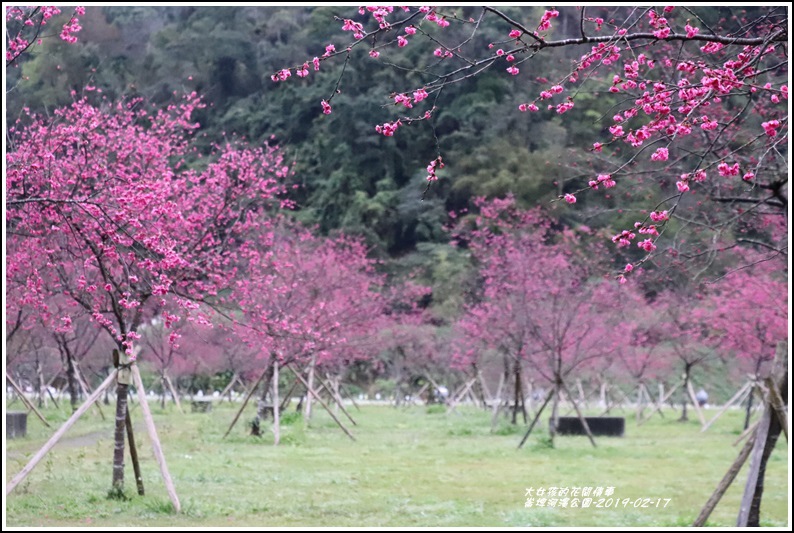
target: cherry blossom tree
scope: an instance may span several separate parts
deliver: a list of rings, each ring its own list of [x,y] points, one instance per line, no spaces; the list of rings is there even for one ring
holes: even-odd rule
[[[141,337],[137,330],[158,308],[167,327],[181,319],[209,325],[208,317],[199,310],[199,301],[212,299],[232,281],[239,241],[249,232],[268,224],[268,213],[279,207],[284,178],[289,171],[275,147],[251,147],[231,139],[204,160],[192,145],[192,134],[198,127],[190,115],[203,105],[195,93],[169,108],[151,111],[139,100],[93,105],[85,97],[53,113],[52,117],[26,116],[11,127],[7,167],[6,208],[8,283],[12,287],[6,308],[8,319],[19,321],[36,317],[67,328],[75,314],[86,315],[111,335],[120,349],[134,362],[133,342]],[[127,385],[120,382],[117,388],[117,443],[114,464],[114,489],[123,489],[123,446]],[[56,294],[77,304],[59,316],[52,316],[47,302]],[[167,304],[178,310],[173,314],[165,310]]]
[[[612,239],[629,263],[624,276],[641,264],[686,259],[689,277],[696,276],[720,249],[736,244],[762,246],[769,255],[786,254],[788,240],[763,233],[753,238],[730,234],[738,225],[755,223],[759,212],[784,218],[787,208],[788,128],[787,7],[763,6],[735,10],[733,17],[718,8],[675,6],[613,8],[590,6],[541,9],[536,7],[367,6],[335,19],[341,30],[339,41],[318,47],[317,56],[272,74],[274,83],[291,83],[298,78],[308,79],[327,62],[367,60],[405,71],[405,84],[382,96],[383,105],[392,109],[392,119],[373,126],[373,133],[391,137],[424,123],[433,129],[443,110],[441,93],[496,70],[527,87],[525,96],[515,103],[514,114],[539,114],[549,119],[555,116],[588,112],[576,104],[593,93],[611,103],[610,111],[596,120],[592,141],[579,149],[587,156],[592,173],[583,175],[579,169],[560,186],[559,199],[572,205],[583,192],[643,204],[645,217],[620,220],[622,226]],[[437,144],[437,156],[427,164],[428,187],[456,162],[443,158],[443,145]],[[333,98],[345,89],[345,68],[317,109],[326,115],[333,112]],[[396,48],[414,48],[421,61],[398,65],[389,57]],[[703,236],[681,231],[682,227],[709,229]],[[552,68],[549,59],[569,61],[569,67]],[[715,209],[703,209],[703,201],[711,201]],[[358,52],[368,48],[368,58]]]
[[[317,238],[307,229],[281,217],[271,227],[242,244],[238,268],[246,274],[235,281],[228,293],[219,296],[215,308],[234,321],[237,335],[256,351],[258,359],[267,361],[266,368],[295,365],[302,368],[308,366],[309,375],[308,386],[313,389],[312,376],[317,365],[334,366],[371,355],[364,350],[362,340],[371,337],[374,322],[382,313],[379,292],[383,279],[374,273],[374,261],[367,257],[367,247],[359,240],[341,236],[331,239]],[[265,384],[260,404],[264,406],[270,380],[262,378]],[[271,376],[269,369],[265,376]]]
[[[5,6],[6,16],[6,66],[15,65],[19,57],[26,53],[31,47],[41,43],[42,39],[50,36],[48,25],[52,26],[55,21],[62,12],[57,6]],[[85,8],[77,5],[66,23],[61,24],[59,38],[68,43],[73,43],[77,41],[77,33],[82,29],[78,17],[85,14]]]
[[[596,364],[614,350],[614,340],[608,320],[617,284],[604,281],[593,266],[598,263],[592,250],[584,252],[579,236],[567,229],[555,237],[550,220],[535,211],[523,211],[516,208],[512,198],[480,204],[480,215],[474,219],[474,229],[467,233],[458,233],[458,240],[464,239],[479,263],[483,289],[482,299],[469,307],[459,326],[467,338],[479,339],[480,345],[459,354],[460,359],[467,362],[485,347],[503,355],[512,362],[516,382],[513,424],[523,396],[521,382],[522,365],[530,365],[552,388],[552,431],[556,428],[559,395],[567,389],[565,382],[575,371]]]

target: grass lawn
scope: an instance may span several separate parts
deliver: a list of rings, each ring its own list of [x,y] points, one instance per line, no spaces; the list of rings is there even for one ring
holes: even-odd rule
[[[216,403],[212,413],[179,414],[171,404],[164,411],[152,404],[157,427],[183,509],[181,515],[172,512],[137,404],[132,411],[146,491],[144,498],[136,495],[131,463],[127,460],[126,501],[106,499],[111,480],[113,423],[107,407],[105,423],[94,410],[88,412],[6,500],[6,525],[12,527],[145,526],[149,527],[310,526],[438,526],[509,527],[548,526],[689,526],[740,450],[732,444],[742,429],[742,412],[730,411],[703,434],[693,412],[691,422],[680,423],[672,410],[639,427],[628,410],[625,438],[597,438],[598,448],[592,448],[586,437],[557,437],[555,449],[548,446],[545,418],[521,450],[516,450],[525,426],[511,427],[505,419],[492,434],[489,413],[467,406],[448,416],[441,407],[362,406],[360,411],[350,410],[358,425],[347,424],[358,441],[350,441],[319,406],[308,428],[293,412],[286,413],[281,445],[274,447],[270,431],[262,437],[250,437],[244,423],[254,415],[251,405],[229,437],[222,439],[237,406]],[[525,507],[527,488],[613,487],[619,505],[606,508]],[[768,466],[762,512],[762,526],[788,526],[788,443],[782,436]],[[28,418],[28,437],[6,442],[6,480],[11,480],[56,429],[47,429],[31,414]],[[712,514],[708,526],[734,526],[746,468]],[[53,408],[44,412],[56,428],[68,415]],[[633,507],[644,498],[651,499],[651,508]]]

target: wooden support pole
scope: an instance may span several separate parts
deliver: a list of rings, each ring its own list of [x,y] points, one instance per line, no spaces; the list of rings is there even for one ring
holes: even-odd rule
[[[50,428],[51,426],[44,417],[38,410],[25,396],[21,389],[10,376],[6,373],[6,379],[15,391],[19,397],[23,404],[35,413],[39,419],[43,422],[46,427]]]
[[[455,410],[457,405],[463,398],[476,381],[476,377],[468,381],[465,385],[460,393],[451,401],[449,406],[447,410],[447,414]]]
[[[248,402],[267,373],[270,368],[266,368],[260,376],[254,385],[247,394],[240,408],[236,414],[229,427],[226,432],[222,438],[225,438],[230,433],[246,406]]]
[[[682,381],[678,383],[667,392],[665,396],[652,410],[648,415],[648,416],[639,422],[638,426],[648,421],[653,415],[656,411],[661,410],[663,406],[665,401],[684,383]]]
[[[132,423],[128,407],[126,413],[126,432],[127,434],[131,460],[133,465],[133,469],[135,477],[138,494],[142,496],[145,494],[142,476],[139,463],[136,444],[135,442]]]
[[[167,385],[180,413],[184,414],[184,411],[182,407],[177,393],[168,375],[165,375],[164,377]]]
[[[291,399],[291,395],[294,390],[298,384],[298,380],[295,379],[282,400],[279,408],[282,410],[286,409],[286,408],[289,403]]]
[[[562,387],[569,399],[573,404],[575,410],[582,424],[593,447],[597,447],[593,436],[585,418],[580,410],[578,405],[573,399],[571,394],[564,381],[561,380],[560,383]]]
[[[49,451],[63,436],[66,432],[91,406],[100,396],[103,391],[112,383],[116,376],[116,370],[114,370],[98,388],[94,392],[50,438],[28,463],[6,486],[6,494],[8,495],[20,482],[24,480],[33,469]]]
[[[719,418],[735,403],[739,402],[740,403],[744,397],[751,389],[751,382],[746,382],[734,396],[730,398],[720,410],[708,423],[704,425],[701,431],[704,432]]]
[[[500,377],[496,393],[493,402],[492,415],[492,419],[491,423],[492,427],[492,431],[495,429],[498,418],[499,412],[502,407],[502,400],[501,398],[504,385],[504,374],[500,373]]]
[[[754,432],[760,422],[761,421],[757,420],[742,432],[732,445],[732,446],[736,446],[749,435]]]
[[[77,361],[73,361],[73,369],[75,377],[83,392],[86,397],[90,396],[91,391],[83,377],[81,372],[77,364]],[[105,421],[106,419],[104,414],[101,408],[100,403],[94,403],[99,413],[102,420]]]
[[[46,390],[48,395],[53,402],[56,408],[56,409],[60,409],[60,407],[49,386],[48,386],[44,388]]]
[[[155,424],[149,408],[142,379],[137,365],[134,362],[131,367],[133,377],[139,400],[154,454],[160,468],[167,492],[173,505],[175,512],[179,513],[182,509],[171,478],[157,433]]]
[[[340,385],[340,389],[342,393],[346,395],[350,400],[352,404],[356,409],[357,411],[361,411],[359,406],[352,395],[348,393],[344,386]]]
[[[758,425],[754,433],[755,437],[749,459],[750,460],[747,480],[740,506],[739,514],[737,520],[737,527],[747,527],[752,503],[759,477],[761,462],[771,423],[772,415],[770,408],[766,408]]]
[[[229,400],[231,403],[231,390],[233,386],[237,381],[238,377],[238,373],[236,371],[227,385],[223,390],[220,395],[221,401],[225,395],[226,396],[228,392],[229,394]]]
[[[518,450],[523,446],[540,417],[544,409],[548,403],[551,399],[556,389],[552,388],[547,395],[543,403],[537,412],[524,436],[518,446]]]
[[[693,403],[693,406],[697,414],[702,426],[706,424],[705,418],[703,414],[698,401],[690,380],[687,383],[687,389],[690,397]]]
[[[724,476],[694,522],[692,527],[702,527],[722,497],[734,480],[749,456],[751,451],[754,447],[755,435],[753,435],[744,446],[739,455]]]
[[[291,365],[287,365],[287,367],[301,382],[307,390],[307,393],[314,396],[337,424],[351,440],[356,441],[355,437],[350,432],[338,419],[327,405],[321,398],[317,392],[312,388],[308,384],[303,378]]]
[[[352,417],[342,404],[342,401],[335,389],[331,388],[329,383],[325,380],[318,377],[321,384],[328,392],[332,400],[340,407],[342,411],[345,415],[350,421],[353,425],[357,425],[356,421]]]

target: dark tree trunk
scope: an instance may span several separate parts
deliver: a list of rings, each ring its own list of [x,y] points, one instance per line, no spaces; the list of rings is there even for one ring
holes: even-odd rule
[[[684,422],[688,421],[687,407],[688,401],[688,394],[690,377],[691,367],[688,363],[685,367],[684,382],[682,390],[682,414],[679,421]]]
[[[782,429],[779,419],[773,411],[771,418],[768,432],[759,469],[758,478],[749,513],[747,527],[760,527],[760,509],[764,486],[764,478],[768,460],[774,449]],[[780,388],[780,394],[786,407],[788,404],[788,375],[787,372]],[[766,409],[772,409],[771,405],[767,404]]]
[[[126,428],[128,392],[129,385],[118,382],[117,389],[115,429],[114,439],[113,476],[111,494],[115,496],[122,496],[124,487],[124,459]]]
[[[40,362],[37,357],[36,362],[37,385],[38,391],[38,407],[43,409],[45,398],[45,385],[43,376],[42,369]]]
[[[747,430],[749,427],[752,409],[753,400],[754,392],[754,388],[751,388],[750,394],[748,395],[748,399],[747,401],[745,417],[744,430]]]
[[[262,392],[257,407],[257,414],[251,425],[251,434],[255,436],[261,436],[261,424],[262,420],[266,420],[268,416],[265,408],[267,400],[268,392],[272,384],[273,370],[273,366],[270,364],[262,381]]]
[[[78,389],[76,375],[76,371],[73,358],[69,350],[66,351],[67,373],[68,389],[69,389],[71,405],[73,412],[78,408]]]

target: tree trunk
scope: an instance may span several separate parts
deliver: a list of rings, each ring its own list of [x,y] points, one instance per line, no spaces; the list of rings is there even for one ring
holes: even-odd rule
[[[267,414],[266,409],[268,392],[270,390],[273,373],[273,366],[271,363],[267,369],[263,379],[262,392],[257,407],[257,413],[254,421],[252,424],[251,434],[257,436],[261,435],[260,425],[262,421],[267,419]]]
[[[757,482],[750,509],[747,523],[747,527],[760,527],[760,509],[764,486],[764,478],[768,460],[773,451],[782,429],[780,422],[773,409],[774,408],[768,402],[765,408],[770,411],[770,423],[759,468]],[[788,373],[786,372],[779,389],[781,398],[783,399],[784,405],[788,406]]]
[[[559,382],[555,379],[553,394],[552,412],[549,426],[549,430],[552,447],[554,444],[554,439],[556,435],[558,422],[559,410],[559,405],[560,389]]]
[[[304,418],[307,422],[311,419],[312,403],[313,396],[307,391],[306,399],[304,406]],[[308,380],[307,378],[308,387],[314,389],[314,376],[316,360],[316,356],[312,355],[308,373]]]
[[[72,355],[68,349],[66,352],[67,373],[68,391],[69,389],[71,407],[73,412],[77,410],[79,398],[78,397],[78,390],[75,367]]]
[[[273,368],[272,391],[274,426],[274,445],[278,445],[280,441],[280,406],[278,390],[279,390],[279,364],[278,359],[274,357],[272,368]]]
[[[678,421],[684,422],[688,421],[687,408],[688,401],[687,398],[689,386],[690,378],[690,374],[691,368],[689,364],[685,365],[684,382],[682,392],[682,414]]]
[[[128,389],[128,385],[124,383],[118,382],[116,392],[116,412],[114,442],[115,442],[113,461],[113,473],[111,494],[115,496],[122,496],[124,487],[124,459],[126,428]]]
[[[755,391],[755,386],[750,388],[750,392],[748,396],[746,409],[744,426],[744,430],[747,430],[750,424],[750,420],[752,411],[753,398]]]
[[[45,388],[45,383],[43,377],[42,368],[39,360],[37,357],[36,362],[37,385],[38,393],[38,407],[42,408],[46,405]]]

